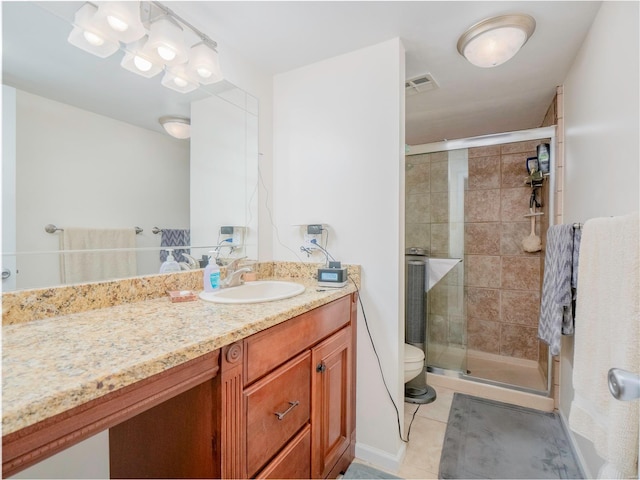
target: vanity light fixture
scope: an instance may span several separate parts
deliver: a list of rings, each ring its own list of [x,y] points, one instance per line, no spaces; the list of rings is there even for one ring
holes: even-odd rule
[[[159,122],[163,127],[168,134],[175,138],[181,139],[185,139],[190,138],[190,119],[183,117],[168,116],[160,117]]]
[[[97,21],[103,21],[111,31],[113,36],[123,43],[130,43],[140,39],[146,34],[146,30],[140,18],[140,1],[105,1],[100,4],[96,13],[95,17]]]
[[[110,37],[108,32],[100,21],[96,19],[97,7],[89,3],[85,3],[74,15],[73,28],[68,37],[68,42],[77,47],[87,52],[102,58],[106,58],[116,52],[119,47],[119,43]]]
[[[120,65],[129,71],[148,78],[152,77],[165,70],[162,85],[182,93],[186,93],[197,89],[200,84],[207,85],[223,80],[218,57],[217,43],[159,2],[141,0],[143,1],[109,1],[99,2],[99,7],[90,2],[84,3],[75,14],[74,27],[68,38],[69,42],[75,46],[102,58],[106,58],[121,49],[125,53]],[[196,39],[190,50],[186,41],[185,32],[190,39],[189,45]]]
[[[535,18],[525,14],[513,14],[489,18],[477,23],[468,29],[460,38],[457,44],[458,51],[472,64],[483,68],[491,68],[506,62],[514,56],[532,35],[536,26]]]
[[[161,84],[166,87],[181,93],[188,93],[198,88],[198,82],[192,79],[190,74],[184,66],[180,65],[174,67],[168,67],[165,69],[165,73],[162,79]]]
[[[217,51],[212,46],[208,45],[204,41],[191,47],[189,57],[189,68],[193,77],[197,78],[198,82],[205,85],[214,83],[223,79]]]
[[[131,44],[126,46],[124,57],[121,62],[121,66],[127,70],[147,78],[151,78],[161,72],[164,69],[162,63],[155,62],[152,58],[145,54],[145,45],[148,38],[145,37]]]
[[[169,66],[178,65],[187,61],[188,54],[184,39],[183,30],[174,19],[168,15],[164,15],[150,25],[149,38],[145,47],[150,55],[156,55],[160,58],[162,62]]]

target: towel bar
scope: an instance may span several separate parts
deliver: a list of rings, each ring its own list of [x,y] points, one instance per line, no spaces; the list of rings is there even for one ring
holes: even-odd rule
[[[52,234],[58,231],[64,231],[64,229],[63,228],[59,228],[53,224],[47,224],[44,229],[47,233],[51,233]],[[136,226],[135,229],[136,234],[140,234],[144,231],[143,230],[142,228]]]

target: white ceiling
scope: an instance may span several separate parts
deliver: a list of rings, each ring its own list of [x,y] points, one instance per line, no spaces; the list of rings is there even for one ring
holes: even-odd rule
[[[406,98],[406,141],[409,145],[536,127],[541,123],[558,85],[562,83],[599,7],[601,2],[561,1],[470,2],[454,1],[361,1],[239,2],[217,1],[213,2],[167,2],[168,6],[221,42],[221,59],[226,43],[271,74],[276,74],[397,37],[401,38],[406,49],[406,79],[430,72],[439,85],[439,89]],[[472,25],[487,17],[509,13],[527,13],[537,21],[536,32],[515,58],[499,67],[484,69],[472,66],[457,51],[456,46],[459,36]]]
[[[406,97],[406,143],[412,145],[436,141],[530,128],[539,126],[557,86],[562,83],[601,3],[584,1],[485,2],[437,1],[286,1],[181,1],[163,3],[218,42],[223,66],[226,47],[240,54],[268,74],[276,74],[397,37],[401,38],[406,49],[406,74],[408,79],[429,72],[439,85],[438,89]],[[184,98],[180,94],[170,95],[156,82],[132,75],[116,66],[120,59],[100,59],[65,45],[68,25],[59,24],[54,28],[61,37],[61,45],[43,37],[43,30],[19,28],[8,14],[17,15],[17,5],[27,2],[3,2],[3,73],[10,83],[41,95],[32,79],[28,81],[12,69],[27,68],[63,101],[80,106],[82,102],[91,103],[88,109],[118,118],[118,109],[136,101],[138,117],[148,111],[155,120],[160,115],[185,113]],[[496,68],[483,69],[472,66],[455,50],[458,37],[471,25],[489,16],[518,12],[526,13],[536,18],[537,26],[534,35],[514,59]],[[48,58],[37,60],[32,55],[22,63],[18,52],[21,41],[10,41],[22,34],[38,44]],[[64,73],[73,70],[79,62],[90,62],[89,70],[98,72],[103,78],[96,90],[83,92],[94,85],[82,73],[71,80],[63,80]],[[68,16],[81,2],[42,2],[50,11],[56,8]],[[117,83],[120,93],[131,92],[131,98],[122,102],[106,88],[109,83]],[[63,49],[75,57],[62,61],[51,61]],[[114,64],[113,73],[105,67],[104,63]],[[150,95],[161,95],[163,100],[156,100]],[[71,97],[83,99],[70,102]],[[111,74],[119,77],[112,82]]]

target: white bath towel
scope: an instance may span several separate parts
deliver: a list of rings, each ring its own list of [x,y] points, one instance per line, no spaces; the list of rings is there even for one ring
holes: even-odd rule
[[[136,234],[134,228],[120,229],[93,229],[65,227],[61,237],[61,249],[65,251],[74,250],[92,250],[87,252],[77,252],[63,253],[61,257],[61,275],[63,283],[73,283],[105,280],[133,276],[137,273],[135,248],[136,244]],[[97,251],[95,250],[123,249],[119,251]]]
[[[638,428],[640,401],[616,401],[608,391],[607,373],[610,368],[620,368],[640,374],[640,301],[639,218],[637,214],[589,220],[584,224],[579,258],[578,287],[575,326],[575,343],[573,381],[575,393],[570,412],[569,421],[571,429],[593,442],[598,454],[606,461],[599,474],[599,478],[638,478]]]

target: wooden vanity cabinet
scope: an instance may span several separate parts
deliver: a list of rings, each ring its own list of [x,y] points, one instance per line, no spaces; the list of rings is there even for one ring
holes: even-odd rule
[[[233,345],[242,350],[242,370],[236,365],[231,369],[221,366],[222,378],[233,370],[235,381],[225,385],[229,388],[221,393],[222,400],[243,397],[242,405],[228,405],[224,408],[235,410],[235,423],[221,430],[222,462],[222,478],[318,478],[335,477],[348,466],[353,458],[355,441],[355,337],[356,297],[354,293],[244,339]]]

